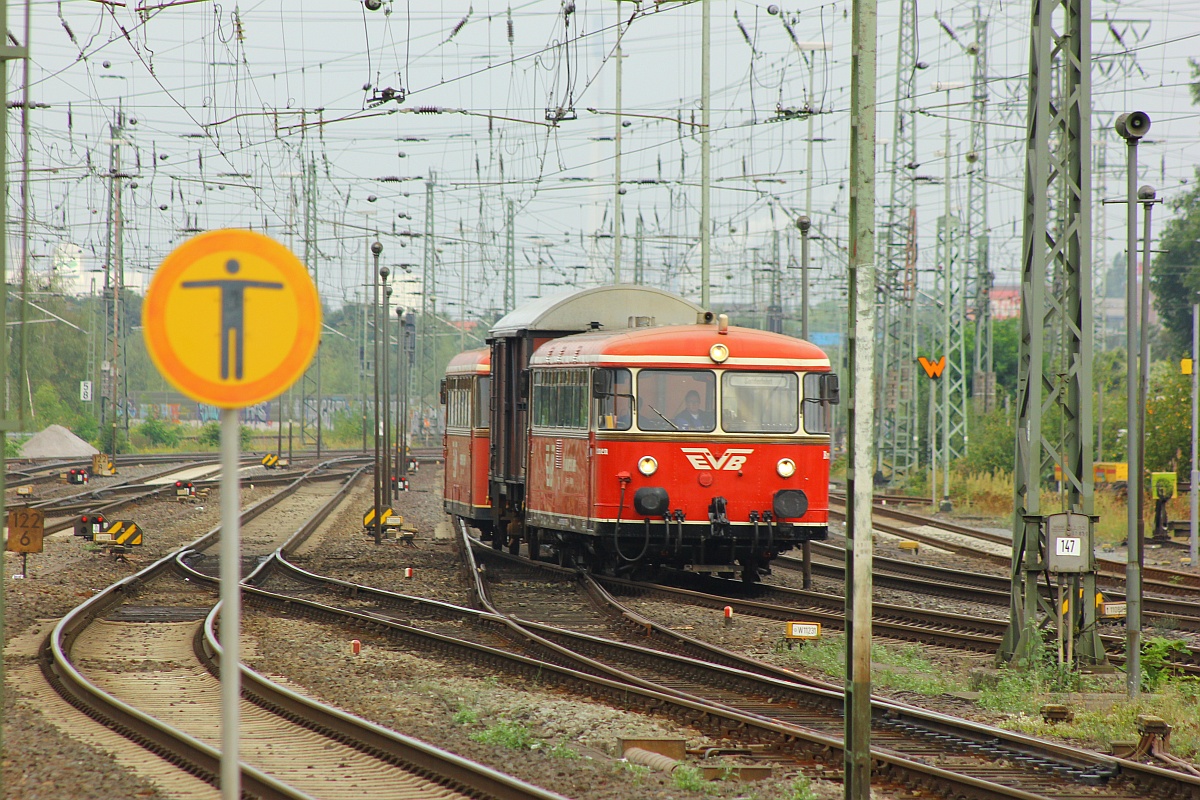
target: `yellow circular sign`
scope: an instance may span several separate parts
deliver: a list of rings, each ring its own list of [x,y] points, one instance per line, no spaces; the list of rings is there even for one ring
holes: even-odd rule
[[[144,300],[142,323],[147,348],[155,365],[175,388],[193,399],[222,408],[246,407],[277,396],[303,374],[317,349],[321,324],[320,296],[305,267],[288,249],[266,236],[246,230],[227,229],[208,232],[192,238],[170,253],[154,274]]]

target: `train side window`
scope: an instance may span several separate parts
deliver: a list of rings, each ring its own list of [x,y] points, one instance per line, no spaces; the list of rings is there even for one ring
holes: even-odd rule
[[[706,370],[643,370],[639,372],[637,385],[638,427],[644,431],[673,431],[710,432],[715,429],[716,385],[714,372]]]
[[[490,428],[490,377],[485,376],[478,379],[477,384],[475,402],[475,418],[474,427],[485,429]]]
[[[832,428],[832,407],[839,401],[837,377],[829,373],[809,373],[804,376],[803,422],[805,431],[811,434],[820,434],[829,433]]]
[[[631,372],[627,369],[598,369],[593,372],[593,396],[596,401],[596,429],[601,430],[614,430],[625,431],[630,429],[632,424],[632,409],[633,401]]]
[[[796,374],[773,372],[747,372],[728,370],[722,376],[722,427],[726,432],[747,433],[795,433],[799,425],[799,383]]]
[[[589,372],[585,369],[552,369],[548,370],[535,370],[532,375],[532,424],[536,427],[586,429],[588,424],[588,411],[590,398],[589,385]]]
[[[470,379],[456,378],[447,378],[444,383],[444,390],[446,402],[446,427],[469,427],[471,423],[470,414],[471,410],[470,399]]]

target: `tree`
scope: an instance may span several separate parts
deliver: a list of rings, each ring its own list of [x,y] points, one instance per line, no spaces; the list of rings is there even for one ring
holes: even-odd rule
[[[1165,334],[1166,355],[1177,357],[1191,352],[1191,307],[1200,297],[1200,199],[1200,185],[1196,185],[1189,192],[1171,202],[1177,214],[1165,223],[1159,245],[1162,251],[1153,262],[1151,279],[1155,298],[1155,303]],[[1195,176],[1200,181],[1200,167]]]

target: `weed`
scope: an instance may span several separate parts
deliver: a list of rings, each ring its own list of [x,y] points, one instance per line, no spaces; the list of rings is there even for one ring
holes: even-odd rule
[[[672,780],[675,786],[681,790],[697,792],[707,791],[708,783],[704,778],[701,768],[685,764],[679,764],[672,773]]]
[[[1185,654],[1188,650],[1188,643],[1184,640],[1155,636],[1143,641],[1141,662],[1143,673],[1142,685],[1148,691],[1154,691],[1170,676],[1175,674],[1175,665],[1172,658],[1172,654]]]
[[[623,759],[616,762],[619,769],[630,773],[639,779],[646,776],[651,772],[650,768]]]
[[[578,751],[568,745],[565,740],[559,739],[548,752],[551,757],[565,759],[577,759],[581,756]]]
[[[541,745],[526,726],[518,722],[502,719],[486,729],[471,735],[469,739],[483,744],[504,747],[510,749],[533,749]]]
[[[898,647],[876,644],[871,649],[873,680],[878,687],[917,692],[923,694],[934,695],[963,688],[960,681],[937,668],[923,656],[919,647],[914,645]],[[822,671],[836,678],[845,678],[845,647],[844,636],[838,635],[829,637],[815,643],[807,643],[801,648],[787,652],[796,660],[805,665]]]
[[[793,780],[789,788],[786,800],[817,800],[817,795],[811,780],[808,776],[801,774]]]
[[[467,707],[461,707],[453,714],[452,721],[458,725],[474,725],[478,723],[479,719],[478,713],[474,709]]]

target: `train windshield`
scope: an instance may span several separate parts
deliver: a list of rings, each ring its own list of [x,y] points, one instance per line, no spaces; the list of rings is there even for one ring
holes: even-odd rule
[[[716,385],[714,372],[704,370],[641,370],[637,377],[638,427],[644,431],[685,431],[710,432],[715,429]]]
[[[725,371],[722,380],[722,427],[728,433],[795,433],[799,426],[799,397],[797,377],[794,373]]]
[[[831,397],[829,386],[830,380],[835,380],[835,376],[825,373],[809,373],[804,376],[804,399],[803,408],[804,428],[807,433],[814,434],[829,433],[832,429],[832,407],[837,401],[835,388]]]

